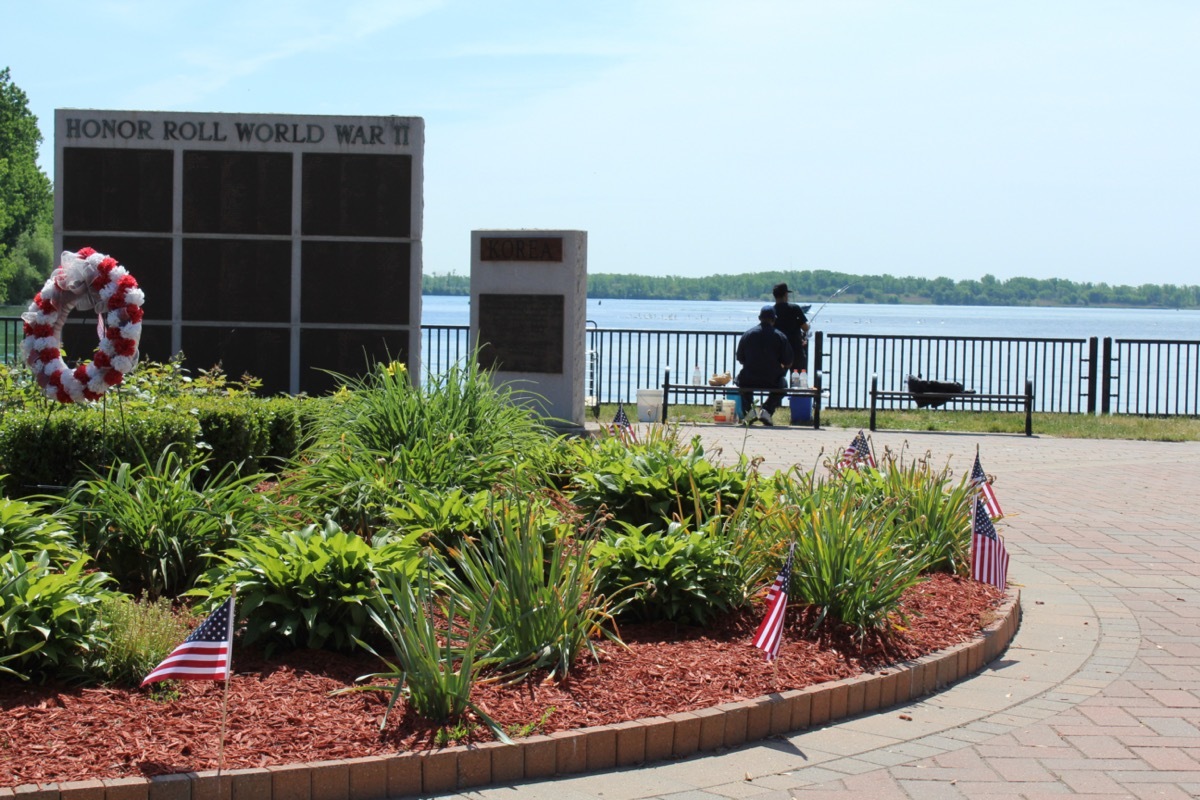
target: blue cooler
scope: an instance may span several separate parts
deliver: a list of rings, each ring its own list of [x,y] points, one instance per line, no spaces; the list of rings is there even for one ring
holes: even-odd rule
[[[744,413],[742,407],[741,395],[740,392],[734,391],[728,391],[725,398],[734,402],[735,410],[735,421],[740,421],[742,418]]]
[[[794,424],[805,422],[811,422],[812,418],[812,408],[813,398],[809,397],[795,396],[789,396],[791,419],[791,423]]]

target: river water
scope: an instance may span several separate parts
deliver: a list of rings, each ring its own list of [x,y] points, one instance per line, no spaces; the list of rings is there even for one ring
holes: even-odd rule
[[[808,312],[814,328],[829,333],[878,335],[964,336],[1038,338],[1080,338],[1109,336],[1123,339],[1200,340],[1200,310],[1157,309],[964,306],[817,303]],[[587,318],[595,327],[665,331],[742,331],[757,324],[757,313],[763,303],[727,301],[687,301],[588,299]],[[424,296],[422,325],[469,325],[469,298],[464,296]]]

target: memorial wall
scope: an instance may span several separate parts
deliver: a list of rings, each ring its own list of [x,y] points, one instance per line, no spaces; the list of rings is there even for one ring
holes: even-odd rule
[[[421,252],[424,129],[422,118],[222,114],[58,109],[55,118],[55,231],[58,250],[90,247],[114,257],[131,271],[147,295],[141,347],[144,357],[163,362],[182,350],[189,369],[208,369],[218,363],[232,378],[248,373],[262,379],[266,392],[323,393],[336,386],[331,373],[359,375],[370,361],[393,360],[407,363],[414,379],[420,376]],[[63,333],[68,353],[89,354],[95,343],[94,325],[78,318]]]

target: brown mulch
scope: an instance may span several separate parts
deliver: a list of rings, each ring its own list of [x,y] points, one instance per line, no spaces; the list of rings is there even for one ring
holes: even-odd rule
[[[628,651],[606,643],[600,664],[584,659],[563,683],[529,683],[518,687],[480,686],[472,698],[508,730],[545,733],[697,709],[852,676],[967,641],[989,622],[1003,594],[985,584],[937,575],[905,594],[908,626],[886,641],[859,645],[843,634],[806,635],[807,609],[792,607],[779,660],[769,665],[750,643],[762,609],[731,615],[704,629],[663,624],[622,626],[621,633]],[[157,700],[146,690],[33,686],[0,677],[0,787],[100,778],[142,776],[217,768],[223,684],[212,682],[178,683],[179,699]],[[231,769],[374,755],[441,746],[435,727],[397,705],[384,732],[378,731],[387,698],[376,692],[329,695],[382,665],[367,654],[349,656],[305,650],[266,660],[245,648],[235,651],[223,768]],[[468,724],[466,741],[489,741],[487,728]]]

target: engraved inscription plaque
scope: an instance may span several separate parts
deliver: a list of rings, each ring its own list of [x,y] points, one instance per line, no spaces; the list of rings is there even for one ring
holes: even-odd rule
[[[511,372],[559,374],[563,371],[564,295],[502,294],[479,294],[479,359],[481,367]]]
[[[561,263],[563,259],[563,237],[480,237],[480,261],[545,262],[554,262]]]

